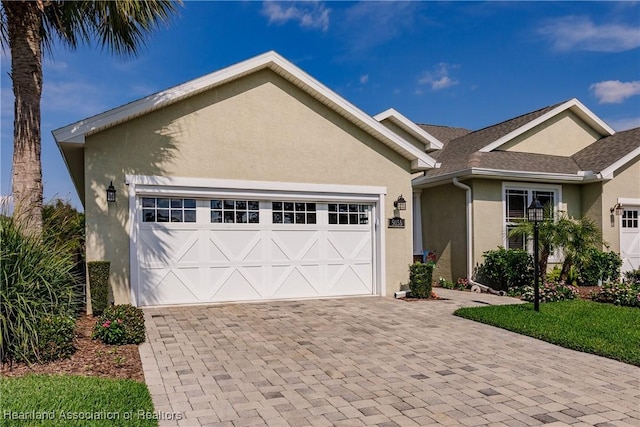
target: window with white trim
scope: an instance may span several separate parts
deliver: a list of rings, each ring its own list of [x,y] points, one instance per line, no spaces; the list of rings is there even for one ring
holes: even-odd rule
[[[252,224],[259,223],[259,201],[251,200],[239,200],[217,199],[212,199],[210,202],[210,223],[247,223]]]
[[[621,223],[621,228],[639,228],[639,210],[627,210],[625,209],[622,216]]]
[[[196,222],[196,199],[172,198],[167,198],[143,197],[141,201],[142,205],[143,222],[186,222],[191,223]]]
[[[316,224],[317,217],[316,210],[316,203],[285,201],[274,201],[272,204],[272,220],[274,224]]]
[[[352,203],[346,204],[342,203],[338,204],[339,203],[331,204],[328,204],[328,224],[357,224],[366,225],[369,221],[369,212],[371,209],[371,205],[365,204],[356,204]]]
[[[527,249],[527,242],[525,236],[521,235],[517,236],[509,236],[510,232],[519,225],[518,224],[526,219],[527,208],[536,197],[545,208],[545,219],[553,219],[555,210],[558,200],[558,193],[555,189],[548,190],[517,187],[506,187],[504,196],[505,204],[505,228],[504,228],[506,239],[505,244],[507,249]]]

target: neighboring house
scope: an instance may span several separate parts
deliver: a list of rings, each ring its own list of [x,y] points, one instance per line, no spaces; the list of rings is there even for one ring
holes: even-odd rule
[[[640,210],[640,128],[617,133],[576,99],[538,110],[474,132],[454,128],[420,125],[423,130],[439,137],[444,144],[443,149],[429,153],[440,165],[413,180],[415,209],[421,213],[421,241],[414,243],[414,249],[433,250],[438,260],[435,274],[451,280],[472,276],[474,267],[483,262],[483,252],[502,246],[509,248],[526,248],[527,244],[522,238],[508,238],[508,231],[520,220],[524,218],[527,207],[536,196],[543,204],[552,203],[556,212],[562,211],[573,217],[589,217],[601,228],[604,240],[610,249],[620,253],[623,259],[623,271],[640,267],[640,230],[638,222]],[[616,207],[622,205],[623,215],[616,216]]]
[[[351,295],[389,295],[406,282],[413,254],[411,208],[399,213],[406,218],[406,228],[387,228],[388,219],[396,216],[393,201],[412,192],[412,174],[434,167],[436,162],[427,154],[433,142],[420,135],[404,139],[272,51],[181,85],[53,131],[85,209],[87,233],[86,244],[87,260],[110,260],[114,303],[132,303],[138,306]],[[116,202],[106,202],[106,188],[112,182],[116,192]]]
[[[524,210],[534,195],[573,216],[590,216],[602,227],[605,240],[625,257],[625,268],[639,267],[640,129],[616,133],[575,99],[474,132],[441,126],[418,125],[391,108],[372,118],[276,53],[269,52],[224,69],[53,131],[86,212],[86,259],[111,261],[110,280],[114,302],[140,306],[356,295],[390,295],[408,281],[408,266],[415,255],[432,249],[438,257],[436,274],[452,279],[470,275],[485,251],[499,246],[524,247],[525,241],[506,238],[510,225],[524,216]],[[625,216],[610,219],[610,208],[621,202]],[[406,196],[406,210],[395,209],[395,201]],[[112,183],[116,200],[108,203],[106,191]]]

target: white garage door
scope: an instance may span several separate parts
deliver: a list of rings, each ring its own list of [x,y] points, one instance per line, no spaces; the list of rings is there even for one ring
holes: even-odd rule
[[[214,302],[374,294],[374,249],[372,203],[318,202],[287,200],[267,200],[228,198],[195,199],[171,197],[138,197],[137,202],[138,239],[136,244],[138,260],[138,306]]]
[[[626,205],[620,223],[620,253],[623,263],[621,271],[624,272],[640,268],[640,207],[628,207]]]

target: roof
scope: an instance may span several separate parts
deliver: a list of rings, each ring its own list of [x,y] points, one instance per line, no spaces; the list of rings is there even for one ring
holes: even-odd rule
[[[78,185],[78,177],[83,175],[83,171],[73,170],[83,166],[76,165],[77,160],[69,161],[72,156],[76,160],[79,156],[70,152],[84,145],[85,137],[124,122],[222,85],[259,71],[269,69],[310,95],[323,104],[348,120],[410,161],[413,170],[424,170],[435,166],[436,162],[424,151],[404,139],[315,79],[274,51],[270,51],[223,69],[102,113],[52,131],[55,140],[58,144],[80,194],[84,192]]]
[[[471,131],[467,129],[456,127],[451,127],[438,125],[424,124],[416,124],[421,128],[438,139],[444,144],[445,144],[454,139],[470,133]]]
[[[439,168],[426,171],[423,177],[414,179],[414,185],[426,185],[444,180],[454,176],[458,177],[475,174],[513,177],[519,174],[520,178],[580,181],[610,177],[614,170],[640,154],[640,128],[617,133],[575,99],[545,107],[479,130],[463,134],[446,142],[442,150],[430,153],[440,164]],[[589,125],[603,137],[572,156],[563,156],[506,151],[500,150],[499,147],[516,137],[566,110],[570,110]],[[428,126],[434,135],[438,134],[434,126],[420,125],[421,127]]]
[[[391,108],[374,116],[374,119],[382,123],[386,120],[388,120],[413,137],[424,144],[426,149],[431,150],[443,148],[443,143],[427,131],[414,123],[394,109]]]

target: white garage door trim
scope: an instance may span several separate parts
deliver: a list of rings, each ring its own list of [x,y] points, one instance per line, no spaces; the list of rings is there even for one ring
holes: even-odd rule
[[[140,223],[137,213],[137,198],[141,196],[178,196],[184,198],[248,198],[264,200],[285,199],[289,200],[330,201],[368,202],[373,204],[372,221],[374,225],[373,240],[373,261],[374,265],[373,278],[374,294],[384,296],[386,287],[385,280],[385,238],[383,225],[385,187],[333,185],[317,184],[252,181],[165,177],[134,175],[126,175],[126,183],[128,184],[130,245],[130,268],[131,300],[134,305],[141,303],[139,275],[140,267],[138,255],[140,232]]]

